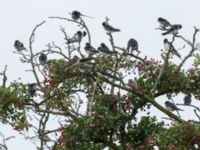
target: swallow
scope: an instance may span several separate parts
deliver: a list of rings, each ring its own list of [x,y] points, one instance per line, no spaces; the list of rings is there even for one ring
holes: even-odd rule
[[[107,21],[106,21],[102,23],[103,26],[106,31],[110,33],[115,32],[119,32],[121,30],[116,28],[115,28],[107,23],[109,22]]]
[[[128,53],[133,53],[134,50],[138,52],[140,52],[138,49],[138,42],[134,39],[132,38],[128,41],[126,51],[127,49]]]
[[[103,53],[112,54],[117,52],[112,51],[107,47],[109,46],[107,46],[103,43],[102,42],[98,48],[98,52],[99,51]]]
[[[161,17],[160,18],[159,16],[158,21],[160,25],[159,25],[161,29],[166,30],[167,26],[168,27],[172,25],[169,23],[170,22],[165,19]]]
[[[191,105],[192,100],[191,95],[192,94],[187,94],[187,96],[186,94],[184,98],[183,101],[184,99],[184,104],[187,105]]]
[[[81,32],[82,31],[77,31],[75,35],[74,33],[74,36],[72,38],[67,40],[67,44],[73,43],[76,42],[80,43],[82,39],[82,38],[86,36],[86,32],[85,31]]]
[[[168,110],[173,111],[177,110],[180,111],[178,110],[182,111],[183,111],[183,110],[179,108],[174,104],[169,101],[166,101],[165,104],[165,106]]]
[[[168,39],[164,39],[164,46],[165,50],[172,52],[172,53],[181,59],[181,56],[174,47],[171,42],[168,41]]]
[[[139,88],[138,87],[137,82],[131,79],[129,79],[128,82],[128,86],[133,89],[135,90]]]
[[[94,54],[99,52],[99,51],[95,49],[95,48],[90,45],[90,43],[86,43],[84,49],[88,55]]]
[[[14,43],[14,46],[17,51],[17,52],[21,52],[23,50],[27,51],[23,44],[24,43],[22,43],[18,40],[17,39]]]
[[[43,54],[45,53],[40,53],[39,58],[39,62],[42,66],[43,65],[47,62],[47,55]]]
[[[36,92],[36,83],[30,83],[32,84],[28,84],[28,93],[31,97],[35,96]]]
[[[71,67],[76,65],[79,64],[80,60],[80,58],[79,57],[75,55],[72,59],[71,59],[62,67],[63,69],[67,67]]]
[[[176,25],[170,25],[172,26],[168,29],[167,30],[166,32],[162,33],[162,35],[173,34],[174,35],[178,34],[178,32],[182,27],[182,25],[178,24],[174,24]]]
[[[85,15],[76,10],[74,10],[74,12],[73,10],[71,14],[70,12],[72,19],[76,21],[80,19],[81,15],[82,16],[90,18],[94,18],[93,17]]]

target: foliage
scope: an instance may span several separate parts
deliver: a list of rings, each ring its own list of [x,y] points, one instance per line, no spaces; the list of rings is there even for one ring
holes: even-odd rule
[[[161,51],[162,60],[158,60],[146,57],[142,58],[138,50],[130,53],[127,49],[119,47],[115,44],[112,32],[107,32],[110,43],[110,52],[105,54],[101,52],[87,55],[85,50],[82,44],[85,39],[91,45],[91,37],[90,32],[82,16],[77,20],[59,17],[50,17],[50,19],[59,19],[76,24],[83,35],[83,39],[77,41],[76,34],[70,37],[63,27],[61,28],[66,46],[64,49],[53,42],[47,45],[47,49],[37,52],[34,51],[32,45],[35,41],[36,30],[46,22],[44,21],[34,28],[29,40],[29,49],[23,48],[25,50],[15,52],[20,55],[20,57],[23,63],[28,63],[35,78],[33,82],[34,86],[30,88],[30,84],[24,83],[17,81],[11,82],[9,86],[5,86],[6,77],[5,70],[3,73],[3,84],[0,88],[0,119],[2,123],[12,125],[14,129],[23,133],[34,131],[34,136],[29,139],[37,139],[36,145],[37,149],[67,150],[72,149],[94,150],[107,148],[115,150],[133,150],[152,149],[156,146],[162,149],[199,149],[200,145],[200,117],[199,118],[200,109],[193,105],[187,106],[195,109],[194,113],[199,119],[197,121],[185,120],[171,112],[158,103],[158,97],[163,96],[169,99],[182,93],[193,95],[198,101],[200,98],[200,71],[199,66],[200,62],[200,58],[198,54],[199,45],[196,41],[196,35],[199,30],[195,27],[192,41],[186,40],[182,35],[178,34],[172,36],[172,44],[176,39],[180,39],[191,48],[187,55],[183,57],[180,63],[175,63],[173,59],[174,55],[170,50],[166,51]],[[148,111],[152,105],[167,116],[170,121],[170,125],[167,124],[165,120],[160,121]],[[41,63],[40,53],[42,53],[49,57],[58,54],[60,58],[52,59],[48,59],[46,63]],[[182,67],[189,58],[193,58],[194,63],[189,69]],[[69,65],[75,55],[79,57],[78,62]],[[54,129],[47,125],[53,121],[57,123]],[[138,116],[146,111],[148,115]]]

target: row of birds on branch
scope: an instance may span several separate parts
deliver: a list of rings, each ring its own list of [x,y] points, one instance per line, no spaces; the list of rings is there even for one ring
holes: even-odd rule
[[[169,101],[166,101],[165,104],[165,106],[168,110],[173,111],[180,111],[178,110],[182,111],[183,111],[183,110],[179,108],[173,103]],[[191,105],[192,99],[191,94],[186,94],[188,95],[185,95],[184,99],[183,97],[184,105],[189,105],[187,106]]]

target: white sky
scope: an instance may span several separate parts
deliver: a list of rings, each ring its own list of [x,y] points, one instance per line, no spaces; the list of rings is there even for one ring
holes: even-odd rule
[[[13,44],[16,39],[18,39],[23,42],[25,46],[28,46],[28,39],[32,30],[35,26],[37,24],[46,19],[47,23],[39,29],[36,35],[36,42],[34,45],[35,51],[39,51],[44,48],[44,45],[48,42],[54,41],[63,44],[62,34],[59,30],[59,24],[66,25],[66,29],[72,34],[76,32],[76,28],[67,28],[67,23],[54,20],[49,20],[48,17],[50,16],[71,17],[67,14],[73,10],[78,10],[84,14],[95,17],[95,19],[84,18],[87,22],[91,32],[93,45],[98,46],[101,42],[106,40],[108,44],[109,42],[106,35],[101,25],[107,15],[110,19],[110,24],[121,29],[121,33],[114,33],[114,39],[119,46],[125,46],[128,39],[132,37],[138,40],[140,49],[144,55],[146,55],[160,59],[160,50],[163,46],[163,37],[158,30],[154,30],[157,26],[157,18],[162,17],[167,18],[172,23],[179,23],[183,25],[183,27],[180,32],[183,35],[188,39],[192,37],[193,29],[193,25],[200,27],[199,11],[200,1],[196,0],[169,0],[165,1],[161,0],[94,0],[0,0],[0,17],[1,21],[0,28],[0,49],[1,53],[0,58],[0,71],[3,70],[5,64],[8,64],[8,70],[7,74],[10,81],[17,79],[21,76],[25,82],[33,81],[29,73],[25,73],[24,70],[29,68],[27,65],[21,64],[17,55],[13,54],[14,49]],[[9,150],[24,149],[34,150],[34,147],[23,141],[20,136],[18,139],[9,141]],[[3,128],[5,129],[0,131],[9,135],[13,134],[9,127]],[[181,42],[177,42],[175,47],[181,47],[183,46]],[[192,117],[187,111],[182,113],[188,117],[186,118]],[[180,54],[186,54],[187,49]],[[155,114],[159,112],[155,110]]]

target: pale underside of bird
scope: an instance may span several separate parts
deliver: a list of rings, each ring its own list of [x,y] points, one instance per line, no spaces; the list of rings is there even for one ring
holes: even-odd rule
[[[169,29],[165,30],[167,31],[161,34],[163,35],[172,34],[174,35],[178,34],[178,32],[182,27],[182,25],[178,24],[173,24],[175,25],[171,25]]]
[[[109,33],[115,32],[119,32],[121,30],[119,29],[118,29],[108,24],[108,21],[106,21],[102,23],[103,26],[105,30]]]
[[[183,110],[179,108],[173,103],[169,101],[166,101],[165,104],[165,106],[168,110],[173,111],[183,111]]]
[[[164,49],[167,51],[169,51],[181,59],[181,56],[178,52],[174,47],[171,42],[170,42],[166,39],[164,39]]]

